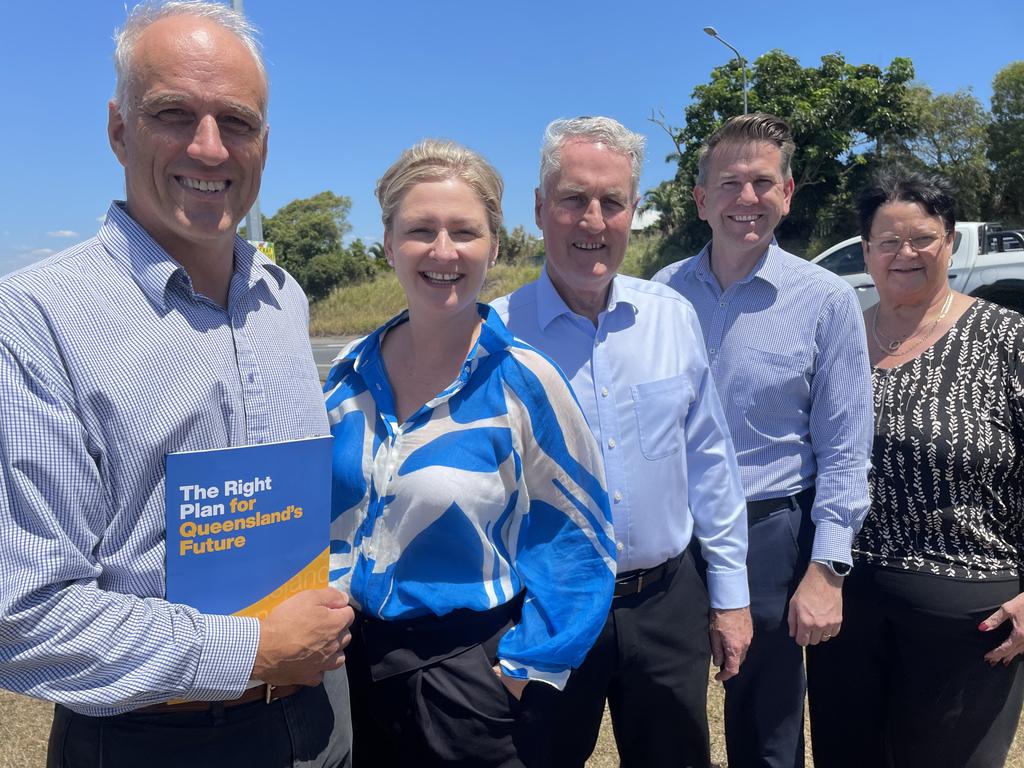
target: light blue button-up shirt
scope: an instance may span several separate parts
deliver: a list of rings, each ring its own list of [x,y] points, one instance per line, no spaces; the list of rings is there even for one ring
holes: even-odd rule
[[[551,356],[568,377],[603,453],[615,533],[619,571],[653,567],[681,553],[695,534],[708,562],[708,587],[713,608],[741,608],[749,603],[745,562],[747,537],[746,510],[736,462],[692,307],[675,292],[659,284],[619,275],[612,280],[607,307],[599,316],[596,328],[590,320],[571,311],[552,284],[545,269],[538,280],[492,303],[514,334]]]
[[[260,635],[256,619],[209,615],[165,601],[164,466],[168,452],[218,448],[327,434],[328,424],[307,334],[307,302],[296,282],[240,238],[235,239],[234,264],[226,310],[193,291],[188,275],[116,204],[96,237],[0,281],[0,687],[55,701],[88,715],[109,715],[174,698],[213,700],[239,697],[248,682]]]
[[[710,267],[710,243],[696,257],[667,266],[652,278],[675,289],[692,302],[700,321],[715,382],[724,404],[747,498],[754,500],[790,496],[814,484],[817,491],[811,517],[816,527],[811,558],[851,563],[850,547],[869,507],[867,478],[873,427],[871,381],[863,317],[853,289],[841,278],[781,249],[774,241],[748,276],[722,290]]]

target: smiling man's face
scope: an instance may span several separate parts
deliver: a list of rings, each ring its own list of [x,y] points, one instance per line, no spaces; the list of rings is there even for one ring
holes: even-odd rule
[[[770,142],[755,141],[743,143],[723,143],[714,148],[708,158],[705,183],[694,188],[694,197],[700,218],[707,221],[713,233],[713,254],[722,256],[759,258],[767,248],[782,217],[789,212],[794,186],[793,179],[784,177],[781,152],[778,146]]]
[[[113,101],[109,108],[108,133],[113,150],[125,169],[128,213],[172,256],[198,249],[231,250],[235,229],[257,196],[267,148],[267,135],[264,120],[268,86],[250,51],[229,31],[206,20],[187,15],[162,18],[144,30],[135,44],[129,100],[122,113]]]
[[[625,256],[635,204],[632,191],[632,164],[629,157],[592,141],[577,139],[568,141],[559,149],[560,170],[546,180],[542,196],[538,190],[535,209],[537,225],[543,230],[549,278],[571,309],[581,314],[591,314],[583,308],[603,308],[609,286]]]

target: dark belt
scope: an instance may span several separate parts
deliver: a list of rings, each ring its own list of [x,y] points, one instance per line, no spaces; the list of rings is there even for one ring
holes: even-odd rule
[[[297,685],[275,686],[264,684],[247,690],[241,696],[233,700],[217,701],[186,701],[162,703],[135,710],[138,713],[179,713],[208,711],[216,707],[230,708],[261,701],[267,704],[286,698],[298,692],[303,686]]]
[[[630,571],[620,574],[616,579],[614,587],[613,597],[618,598],[637,594],[647,587],[662,581],[674,571],[674,567],[686,556],[687,550],[657,566],[647,569],[641,569]]]
[[[756,522],[779,510],[787,508],[792,509],[802,508],[807,503],[813,503],[815,488],[813,485],[801,491],[795,495],[747,502],[748,525]]]

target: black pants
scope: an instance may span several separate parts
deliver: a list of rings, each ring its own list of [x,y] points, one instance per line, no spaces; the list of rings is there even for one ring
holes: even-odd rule
[[[706,700],[710,653],[707,592],[688,553],[672,563],[665,578],[636,594],[615,599],[601,634],[579,669],[573,671],[563,692],[548,688],[535,692],[535,701],[542,699],[537,709],[547,714],[544,724],[552,731],[548,737],[552,743],[551,765],[560,768],[583,766],[596,745],[607,697],[621,764],[624,768],[708,766],[710,761]]]
[[[351,692],[355,768],[384,768],[441,766],[511,768],[534,765],[533,750],[545,751],[537,740],[525,737],[526,724],[522,712],[535,688],[546,684],[534,682],[527,686],[521,703],[514,698],[493,671],[499,639],[518,618],[519,600],[488,612],[457,611],[447,616],[406,621],[382,622],[357,615],[352,642],[345,652]]]
[[[1017,726],[1024,697],[1024,678],[1020,656],[1008,666],[989,667],[982,656],[1008,637],[1008,626],[984,634],[977,629],[979,622],[1020,591],[1019,581],[964,581],[918,573],[858,565],[844,584],[844,620],[839,636],[808,651],[812,744],[816,768],[875,766],[897,768],[995,768],[1003,765]]]
[[[235,707],[214,709],[208,712],[166,713],[130,713],[109,717],[89,717],[75,713],[60,705],[56,707],[49,742],[47,768],[227,768],[231,766],[251,766],[255,768],[332,768],[351,765],[351,739],[345,674],[340,671],[327,674],[324,685],[305,688],[285,699],[266,704],[260,701]]]
[[[803,650],[789,634],[788,625],[789,602],[806,570],[813,541],[814,526],[809,517],[815,494],[813,487],[793,497],[779,499],[768,506],[773,511],[750,520],[747,562],[754,635],[751,645],[738,675],[725,682],[725,732],[729,768],[801,768],[804,764],[803,720],[805,685]]]

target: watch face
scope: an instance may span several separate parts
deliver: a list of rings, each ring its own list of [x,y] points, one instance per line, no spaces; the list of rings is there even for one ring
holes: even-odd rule
[[[834,573],[841,576],[849,574],[853,567],[848,564],[837,561],[831,561],[830,565]]]

